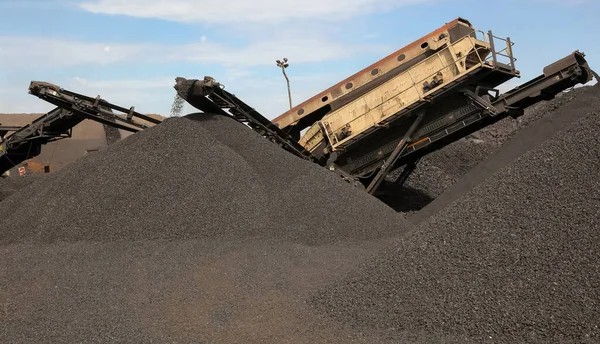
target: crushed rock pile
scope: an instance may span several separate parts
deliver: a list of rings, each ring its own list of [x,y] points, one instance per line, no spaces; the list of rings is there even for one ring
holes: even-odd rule
[[[587,115],[586,111],[580,111],[581,108],[593,108],[597,98],[597,89],[587,87],[579,93],[578,101],[562,105],[559,111],[548,113],[543,116],[537,114],[538,120],[521,129],[503,144],[501,148],[494,151],[485,159],[466,172],[440,195],[417,212],[406,217],[412,223],[417,224],[443,209],[449,204],[466,194],[474,187],[495,174],[500,168],[509,164],[533,148],[550,139],[563,129]]]
[[[29,174],[22,176],[16,176],[0,177],[0,202],[14,193],[31,184],[45,177],[45,175],[41,174]]]
[[[419,341],[426,337],[434,337],[445,342],[597,342],[600,338],[598,307],[600,303],[600,277],[597,260],[600,253],[600,181],[597,174],[600,169],[600,93],[597,87],[587,91],[569,111],[560,110],[561,116],[571,116],[578,112],[585,113],[584,117],[509,165],[434,216],[360,267],[315,295],[313,303],[325,313],[352,328],[376,332],[389,339]]]
[[[0,343],[140,342],[249,343],[259,342],[292,343],[335,342],[352,335],[315,313],[306,302],[310,292],[340,276],[369,255],[385,246],[387,237],[400,234],[411,227],[394,211],[363,191],[352,187],[329,171],[312,163],[298,159],[230,118],[204,114],[172,119],[113,144],[102,151],[84,157],[0,202],[0,258],[4,267],[0,270],[0,298],[2,305]],[[370,343],[378,340],[353,335],[354,340]]]
[[[278,237],[306,244],[321,244],[349,238],[370,239],[401,232],[403,224],[389,220],[397,217],[392,210],[359,189],[351,187],[332,173],[310,162],[298,159],[232,119],[221,116],[197,115],[190,117],[169,119],[155,128],[150,128],[108,147],[105,151],[88,156],[49,176],[43,185],[23,189],[19,196],[6,199],[0,207],[0,242],[5,244],[25,242],[92,241],[178,239],[210,237],[237,238],[244,236]]]
[[[598,339],[597,306],[600,301],[600,280],[597,270],[600,188],[597,178],[600,150],[598,110],[600,102],[597,91],[580,95],[580,108],[569,109],[591,114],[564,132],[520,158],[416,228],[378,200],[350,186],[323,168],[296,158],[229,118],[205,115],[173,118],[83,158],[10,196],[0,203],[0,304],[0,342],[14,343],[133,342],[255,343],[540,342],[592,342]]]

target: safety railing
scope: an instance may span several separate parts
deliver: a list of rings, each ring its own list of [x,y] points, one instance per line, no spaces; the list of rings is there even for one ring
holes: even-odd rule
[[[516,59],[513,54],[512,47],[514,44],[510,39],[510,37],[504,38],[506,39],[494,35],[490,29],[485,36],[487,36],[487,43],[490,45],[491,49],[490,49],[492,57],[494,67],[498,67],[499,58],[503,57],[508,59],[508,63],[503,63],[511,67],[511,71],[515,72],[516,70],[515,63]],[[503,41],[505,43],[505,47],[502,49],[497,51],[495,47],[496,45],[495,40]]]

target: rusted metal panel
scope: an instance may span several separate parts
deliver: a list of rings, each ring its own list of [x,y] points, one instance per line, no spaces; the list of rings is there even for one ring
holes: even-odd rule
[[[399,159],[396,167],[408,163],[444,146],[477,130],[509,116],[516,117],[522,115],[524,109],[540,101],[552,99],[555,95],[572,86],[589,82],[592,78],[593,72],[586,61],[583,53],[578,51],[546,67],[543,74],[505,93],[494,98],[487,97],[494,109],[486,109],[474,102],[464,102],[462,106],[441,114],[434,120],[422,125],[413,137],[413,141]],[[360,149],[349,150],[343,166],[349,173],[359,175],[376,169],[382,161],[394,150],[400,139],[399,135],[395,136],[388,133],[387,137],[383,135],[378,136],[375,144],[364,142],[359,143]],[[451,104],[442,103],[432,111],[439,112],[446,108],[454,108]],[[555,66],[562,66],[559,70]]]
[[[408,112],[420,102],[428,102],[430,98],[436,97],[439,89],[445,87],[452,88],[456,81],[483,65],[490,51],[490,46],[488,42],[468,36],[448,45],[404,72],[399,74],[331,112],[323,117],[320,122],[327,131],[320,134],[315,130],[310,130],[311,136],[302,138],[299,142],[312,148],[318,146],[319,140],[324,141],[327,137],[332,151],[347,148],[349,144],[359,141],[362,137],[396,119]],[[318,127],[320,123],[316,123],[313,127]]]
[[[327,105],[337,98],[340,90],[346,94],[354,91],[374,80],[380,78],[388,72],[401,65],[410,61],[419,56],[425,51],[436,48],[439,44],[438,41],[448,41],[449,37],[448,30],[453,27],[459,25],[471,27],[470,23],[462,18],[458,18],[399,50],[378,61],[322,92],[287,111],[272,121],[280,128],[285,128],[296,123],[302,118]],[[373,74],[376,69],[377,73]]]

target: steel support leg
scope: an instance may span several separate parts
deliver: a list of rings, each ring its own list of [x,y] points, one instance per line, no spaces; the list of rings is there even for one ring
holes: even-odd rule
[[[418,127],[425,114],[423,111],[417,117],[415,121],[406,133],[404,137],[400,140],[398,144],[394,150],[381,167],[378,173],[367,188],[366,190],[369,194],[373,194],[377,189],[385,177],[389,172],[396,161],[407,147],[409,142],[411,141],[411,137],[414,132]]]
[[[488,101],[469,90],[464,90],[463,93],[486,111],[492,116],[497,116],[498,112],[494,106]]]

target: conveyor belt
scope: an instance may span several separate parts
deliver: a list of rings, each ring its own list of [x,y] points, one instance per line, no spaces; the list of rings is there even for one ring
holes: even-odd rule
[[[437,121],[420,127],[413,137],[412,142],[396,161],[394,168],[398,168],[412,161],[441,148],[480,129],[509,116],[517,117],[523,114],[524,109],[540,101],[552,99],[559,93],[578,84],[584,84],[592,79],[593,72],[585,61],[583,53],[577,51],[546,67],[543,74],[497,97],[486,107],[487,99],[477,99],[465,106],[449,113]],[[360,157],[354,159],[342,167],[348,172],[354,175],[359,175],[373,169],[373,164],[381,164],[389,156],[400,141],[399,138]]]
[[[3,139],[0,143],[0,174],[5,172],[24,161],[40,154],[41,150],[41,146],[50,142],[71,137],[72,128],[85,119],[84,117],[75,115],[73,113],[60,108],[56,108],[46,114],[42,115],[31,123],[22,127]]]
[[[240,122],[245,124],[264,137],[278,144],[290,152],[301,158],[308,160],[314,160],[314,157],[296,141],[253,108],[248,105],[235,96],[222,88],[220,84],[210,77],[205,77],[204,80],[188,79],[179,77],[176,80],[175,88],[180,96],[193,106],[206,113],[214,113],[228,115]]]
[[[93,98],[63,89],[56,85],[44,82],[32,81],[29,88],[30,93],[57,106],[54,110],[40,117],[31,123],[20,128],[0,142],[0,175],[24,161],[40,154],[42,145],[58,140],[71,137],[73,128],[87,118],[108,126],[132,132],[136,132],[148,128],[149,126],[133,119],[140,119],[157,125],[160,120],[135,112],[133,107],[127,109],[110,103],[98,97]]]
[[[34,95],[59,107],[77,114],[89,119],[127,131],[134,132],[148,128],[149,126],[133,120],[134,117],[154,124],[162,123],[157,119],[134,111],[134,107],[127,109],[108,102],[99,96],[95,98],[90,97],[66,90],[56,85],[46,82],[32,81],[29,88],[30,94]]]
[[[289,152],[301,158],[322,165],[326,165],[327,161],[320,161],[289,135],[278,127],[257,111],[232,94],[224,90],[223,86],[210,77],[205,77],[204,80],[190,79],[178,77],[174,87],[180,97],[184,99],[191,105],[206,113],[220,114],[229,116],[246,125],[262,136],[277,144]],[[329,164],[327,167],[355,186],[364,187],[356,179],[334,164]]]
[[[8,132],[15,131],[19,130],[21,127],[17,126],[4,126],[0,125],[0,139],[2,139]]]
[[[339,166],[327,161],[320,161],[304,148],[295,140],[255,110],[232,94],[226,91],[212,77],[207,77],[203,80],[177,78],[175,88],[180,96],[192,105],[204,112],[228,115],[245,124],[260,134],[301,158],[313,161],[337,171],[348,180],[354,180],[365,173],[378,169],[381,165],[386,166],[384,173],[378,173],[368,190],[374,194],[381,179],[385,177],[388,171],[419,160],[422,156],[426,155],[499,120],[509,116],[515,117],[522,114],[525,108],[543,100],[551,99],[560,92],[581,83],[585,83],[591,80],[593,73],[584,58],[584,53],[576,51],[564,58],[544,68],[544,74],[500,96],[479,96],[480,92],[467,89],[460,91],[468,101],[466,106],[448,113],[435,122],[426,123],[418,127],[410,138],[403,137],[407,144],[398,149],[401,138],[386,142],[366,154],[346,160],[345,164]],[[389,156],[396,149],[397,155]]]

